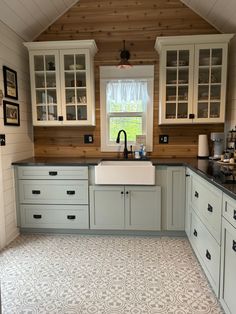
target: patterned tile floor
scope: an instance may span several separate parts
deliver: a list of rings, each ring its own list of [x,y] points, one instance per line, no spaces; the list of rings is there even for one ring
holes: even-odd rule
[[[83,235],[22,235],[0,253],[0,270],[3,314],[39,313],[82,314],[92,313],[113,314],[128,313],[137,314],[141,313],[190,314],[203,314],[208,313],[217,314],[224,313],[212,291],[191,249],[187,239],[183,238],[160,237],[93,236]]]

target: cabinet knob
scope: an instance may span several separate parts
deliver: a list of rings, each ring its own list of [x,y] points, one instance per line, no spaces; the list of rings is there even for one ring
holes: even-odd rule
[[[199,194],[196,190],[194,195],[197,199],[199,196]]]
[[[33,217],[35,219],[41,219],[42,217],[42,215],[38,214],[34,214]]]
[[[52,176],[56,176],[58,174],[57,171],[49,171],[49,175]]]
[[[236,253],[236,241],[233,240],[233,244],[232,247],[233,251],[235,251]]]
[[[233,217],[236,221],[236,210],[234,210]]]
[[[122,192],[121,190],[121,194],[124,194],[123,190]]]
[[[209,251],[207,249],[206,252],[206,258],[209,260],[211,260],[211,255]]]
[[[129,194],[129,191],[126,191],[126,194]]]
[[[68,190],[67,193],[67,195],[75,195],[75,191],[73,190]]]
[[[195,228],[193,234],[196,238],[198,234]]]
[[[77,218],[76,217],[75,215],[67,215],[67,219],[69,220],[73,220]]]
[[[209,212],[213,212],[213,208],[209,203],[207,209]]]
[[[58,116],[58,120],[61,121],[63,121],[63,116]]]
[[[195,115],[193,114],[189,114],[189,119],[194,119]]]
[[[39,195],[41,193],[40,190],[32,190],[32,194],[37,195]]]

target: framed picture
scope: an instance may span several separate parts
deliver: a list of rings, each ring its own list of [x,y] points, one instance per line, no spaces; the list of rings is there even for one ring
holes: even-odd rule
[[[17,78],[17,72],[5,66],[3,66],[3,70],[4,86],[5,97],[10,98],[17,100],[18,98]]]
[[[4,124],[5,125],[19,126],[20,124],[19,106],[19,104],[18,104],[4,100],[3,103]]]

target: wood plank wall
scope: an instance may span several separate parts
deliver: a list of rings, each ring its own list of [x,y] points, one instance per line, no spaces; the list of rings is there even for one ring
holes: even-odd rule
[[[159,55],[154,49],[155,40],[157,36],[166,36],[219,33],[219,32],[178,0],[81,0],[36,39],[37,41],[95,39],[99,50],[95,57],[96,127],[34,127],[35,156],[76,156],[81,157],[114,156],[114,153],[100,153],[100,106],[99,83],[99,65],[117,65],[119,58],[119,54],[123,45],[122,41],[126,39],[126,46],[131,54],[131,63],[135,65],[140,64],[155,64],[154,101],[154,136],[153,140],[154,146],[152,157],[197,156],[197,148],[198,134],[223,131],[223,125],[192,125],[170,126],[158,126],[159,82]],[[94,134],[94,144],[83,144],[83,134]],[[159,145],[159,134],[169,134],[169,145]]]

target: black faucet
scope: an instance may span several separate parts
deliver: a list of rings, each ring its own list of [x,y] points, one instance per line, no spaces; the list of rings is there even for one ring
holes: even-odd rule
[[[118,133],[116,141],[116,143],[120,143],[120,135],[122,131],[124,134],[124,149],[123,154],[125,159],[128,159],[128,154],[132,154],[132,146],[131,145],[131,150],[129,151],[128,152],[127,145],[127,134],[125,130],[121,129]]]

